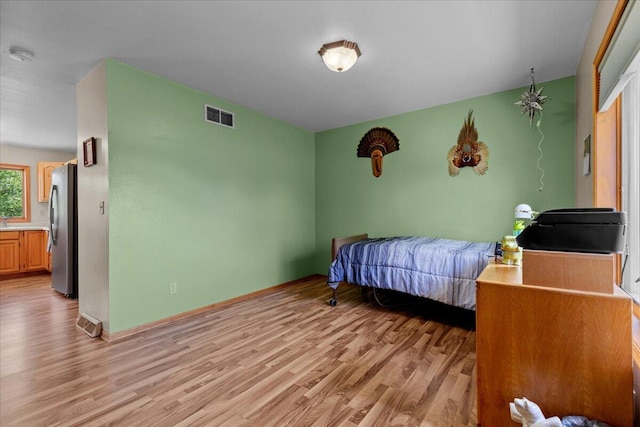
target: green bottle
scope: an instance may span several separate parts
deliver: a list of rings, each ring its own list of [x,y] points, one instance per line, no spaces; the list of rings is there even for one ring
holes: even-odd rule
[[[513,236],[517,236],[524,230],[525,226],[525,220],[521,219],[517,219],[514,221],[513,230]]]

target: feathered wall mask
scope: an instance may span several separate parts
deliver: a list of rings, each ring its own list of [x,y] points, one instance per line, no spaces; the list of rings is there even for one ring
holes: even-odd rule
[[[484,175],[488,168],[489,149],[485,143],[478,141],[478,133],[474,123],[473,110],[470,110],[461,130],[458,137],[458,142],[449,150],[447,158],[450,176],[457,176],[461,168],[469,166],[473,168],[474,172],[479,175]]]
[[[373,176],[378,177],[382,174],[383,156],[395,151],[399,150],[399,140],[393,132],[387,128],[375,127],[368,131],[361,139],[357,149],[357,157],[371,157]]]

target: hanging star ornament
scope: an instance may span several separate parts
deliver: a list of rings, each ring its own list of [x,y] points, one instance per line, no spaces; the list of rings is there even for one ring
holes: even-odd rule
[[[544,87],[536,90],[534,79],[534,69],[531,67],[531,83],[528,91],[524,92],[521,96],[521,100],[515,103],[515,105],[522,107],[521,115],[527,113],[528,115],[531,127],[536,112],[541,113],[543,109],[543,105],[547,100],[548,96],[541,95]]]

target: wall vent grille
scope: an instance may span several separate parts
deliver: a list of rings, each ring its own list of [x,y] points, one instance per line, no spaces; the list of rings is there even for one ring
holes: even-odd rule
[[[221,109],[217,107],[206,104],[204,106],[204,115],[205,121],[227,127],[231,128],[235,128],[235,122],[234,113],[229,112]]]
[[[102,330],[102,322],[95,318],[85,313],[81,313],[77,318],[76,323],[76,327],[91,337],[96,337],[100,335]]]

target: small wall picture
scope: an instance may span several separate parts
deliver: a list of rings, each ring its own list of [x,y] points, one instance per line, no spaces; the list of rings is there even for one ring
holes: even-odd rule
[[[87,167],[97,164],[96,153],[96,138],[92,137],[82,142],[83,144],[84,166]]]
[[[584,144],[583,165],[583,174],[586,176],[590,174],[590,162],[591,140],[591,135],[588,135],[584,140]]]

